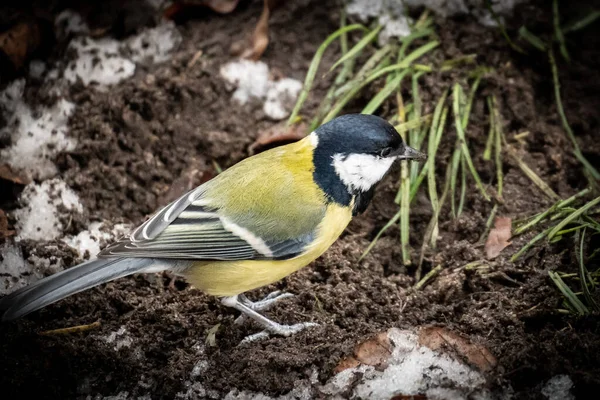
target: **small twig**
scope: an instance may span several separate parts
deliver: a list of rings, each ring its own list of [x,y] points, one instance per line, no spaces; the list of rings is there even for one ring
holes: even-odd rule
[[[100,327],[100,321],[96,321],[96,322],[89,324],[57,329],[40,332],[38,334],[42,336],[51,336],[69,334],[74,333],[78,333],[88,331]]]

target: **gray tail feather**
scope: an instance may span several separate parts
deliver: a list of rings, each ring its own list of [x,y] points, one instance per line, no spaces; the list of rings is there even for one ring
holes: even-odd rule
[[[154,263],[154,259],[144,258],[115,258],[113,259],[96,259],[81,264],[40,280],[26,287],[20,289],[0,299],[0,312],[4,311],[2,321],[14,320],[74,294],[113,280],[142,271]]]

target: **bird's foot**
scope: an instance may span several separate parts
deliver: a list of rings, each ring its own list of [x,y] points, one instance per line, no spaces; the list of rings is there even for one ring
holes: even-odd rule
[[[258,313],[257,310],[263,310],[270,307],[278,301],[284,298],[294,296],[290,294],[281,294],[281,292],[274,292],[261,301],[257,302],[250,302],[245,296],[238,300],[238,296],[226,297],[221,300],[223,305],[234,308],[241,312],[242,316],[249,317],[264,327],[264,331],[248,336],[241,343],[246,343],[266,338],[272,334],[284,336],[290,336],[310,327],[318,325],[314,323],[302,323],[291,325],[283,325],[273,321]],[[239,318],[235,321],[238,323]]]
[[[260,301],[252,302],[243,294],[238,296],[238,301],[242,304],[246,306],[254,311],[264,311],[269,309],[275,305],[278,302],[283,299],[293,297],[294,295],[290,293],[283,293],[280,291],[274,291],[261,300]],[[236,324],[241,324],[245,322],[249,316],[243,313],[233,322]]]

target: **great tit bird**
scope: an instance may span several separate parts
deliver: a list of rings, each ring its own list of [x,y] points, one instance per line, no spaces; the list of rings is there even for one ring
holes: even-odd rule
[[[195,287],[208,294],[220,297],[223,304],[234,308],[262,325],[266,332],[287,336],[314,324],[281,325],[258,313],[290,294],[272,294],[262,301],[252,302],[244,296],[245,292],[276,282],[310,263],[326,251],[337,239],[354,216],[365,211],[378,184],[396,160],[423,160],[426,156],[405,144],[393,126],[378,116],[348,113],[324,124],[300,141],[265,151],[242,161],[164,207],[129,235],[103,249],[96,258],[43,279],[10,294],[0,300],[3,321],[16,319],[69,296],[107,282],[136,273],[152,273],[168,270],[184,277]]]

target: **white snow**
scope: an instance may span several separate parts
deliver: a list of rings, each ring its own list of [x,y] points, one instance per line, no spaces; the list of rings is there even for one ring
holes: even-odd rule
[[[131,226],[127,224],[116,224],[111,230],[107,229],[105,222],[100,222],[96,221],[91,223],[88,230],[80,232],[77,236],[69,236],[62,239],[69,246],[77,250],[82,258],[89,259],[94,258],[99,252],[102,247],[112,241],[118,239],[129,232]]]
[[[256,62],[242,59],[242,60],[231,62],[221,67],[220,72],[221,76],[228,82],[236,87],[233,98],[241,104],[245,104],[252,98],[257,98],[261,99],[266,96],[269,86],[269,69],[266,63],[259,61]]]
[[[25,79],[13,81],[0,95],[0,108],[8,124],[0,132],[0,136],[10,136],[12,140],[11,146],[4,150],[0,151],[0,158],[10,164],[14,169],[25,172],[33,179],[44,179],[54,176],[57,172],[56,167],[51,160],[56,154],[62,151],[72,151],[75,147],[76,141],[66,136],[68,129],[67,122],[74,109],[74,104],[61,98],[53,107],[42,107],[34,111],[23,101],[23,94],[25,86]]]
[[[474,15],[480,24],[487,26],[495,26],[496,22],[487,9],[483,0],[405,0],[401,1],[395,0],[352,0],[346,7],[347,14],[357,17],[364,22],[377,18],[379,23],[383,28],[378,38],[380,44],[386,43],[392,37],[402,38],[410,34],[410,25],[411,21],[406,15],[405,8],[426,7],[443,18],[459,15],[470,14]],[[492,7],[499,17],[511,14],[516,5],[526,0],[496,0],[492,2]]]
[[[133,75],[135,71],[135,64],[130,60],[120,55],[120,42],[116,40],[108,38],[93,39],[86,37],[77,37],[71,41],[69,48],[78,54],[77,58],[69,63],[64,72],[64,78],[74,84],[79,78],[85,86],[95,83],[101,85],[108,85],[115,84]]]
[[[266,115],[275,120],[280,120],[286,118],[289,114],[302,88],[302,83],[297,80],[289,78],[284,78],[271,84],[267,93],[263,109]]]
[[[575,396],[569,390],[573,387],[573,382],[569,376],[565,375],[557,375],[550,379],[542,389],[542,394],[550,400],[574,400]]]
[[[31,268],[23,257],[20,247],[16,245],[6,242],[0,248],[0,295],[6,295],[28,284]]]
[[[67,9],[58,14],[55,20],[55,26],[59,32],[61,32],[64,36],[72,33],[79,34],[87,34],[89,31],[89,27],[79,13],[69,9]]]
[[[23,207],[15,211],[14,215],[16,219],[17,240],[29,239],[34,240],[52,240],[57,238],[62,234],[63,226],[59,218],[59,207],[69,211],[82,213],[83,209],[76,194],[60,179],[51,179],[45,181],[40,184],[32,183],[26,186],[22,193],[20,200]]]
[[[162,62],[168,59],[170,52],[178,46],[182,39],[180,34],[173,22],[169,21],[150,29],[146,29],[123,42],[107,37],[96,39],[85,36],[77,37],[71,41],[69,48],[77,52],[77,57],[68,64],[64,72],[64,78],[73,83],[80,79],[85,86],[95,83],[105,90],[104,86],[115,84],[134,75],[136,68],[136,62]]]
[[[169,59],[171,51],[178,47],[182,40],[181,35],[172,21],[168,21],[161,24],[154,28],[144,30],[139,34],[127,40],[126,45],[131,53],[131,60],[137,63],[147,62],[154,63],[163,62]]]
[[[133,340],[129,333],[125,327],[121,327],[117,332],[111,332],[108,336],[104,338],[105,342],[109,344],[113,344],[113,348],[116,352],[122,348],[128,348],[133,344]]]
[[[350,398],[389,399],[398,395],[412,395],[423,394],[429,399],[461,399],[475,395],[480,399],[492,398],[485,388],[486,380],[482,374],[469,366],[458,361],[445,354],[439,353],[418,344],[418,336],[410,331],[404,331],[395,328],[388,330],[388,337],[394,346],[387,368],[383,371],[378,371],[374,367],[362,365],[354,368],[344,370],[333,377],[320,391],[329,396],[343,396],[350,389],[352,394]]]
[[[269,68],[267,64],[261,61],[252,61],[242,59],[225,64],[221,67],[220,73],[224,80],[235,87],[236,89],[232,97],[236,101],[243,105],[247,103],[252,99],[257,99],[263,102],[263,111],[270,118],[274,120],[280,120],[286,118],[289,114],[302,88],[302,82],[291,78],[285,78],[278,80],[272,80],[269,73]]]

